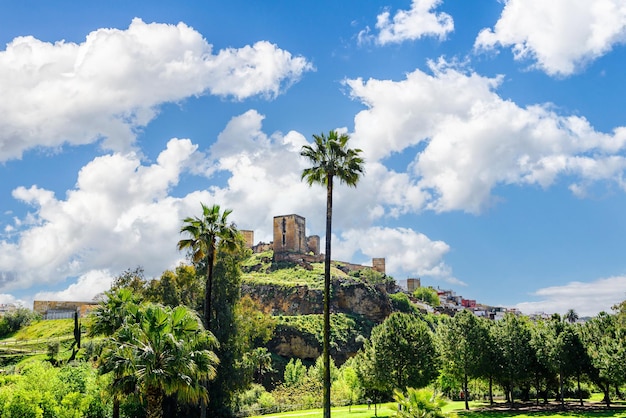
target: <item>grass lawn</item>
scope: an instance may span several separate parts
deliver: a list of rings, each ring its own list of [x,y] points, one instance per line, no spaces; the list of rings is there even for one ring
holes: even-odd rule
[[[367,405],[353,405],[350,412],[350,407],[342,407],[332,408],[332,418],[366,418],[375,417],[374,412],[374,405],[371,405],[370,409],[368,409]],[[323,418],[323,413],[322,409],[311,409],[313,410],[294,411],[260,416],[255,418],[264,417],[262,418],[267,418],[278,417],[276,418],[291,417]],[[387,418],[395,415],[395,411],[392,403],[388,404],[377,405],[377,414],[378,418]]]
[[[513,417],[520,418],[541,417],[546,418],[575,417],[609,417],[626,418],[626,406],[618,404],[609,410],[603,409],[601,404],[594,404],[594,406],[583,409],[577,409],[575,401],[568,402],[568,410],[564,411],[548,410],[530,410],[526,408],[520,408],[516,410],[492,408],[485,410],[490,405],[482,402],[470,402],[470,411],[464,411],[464,402],[450,402],[443,408],[446,413],[455,412],[459,417],[480,418],[498,418]],[[354,405],[350,412],[348,407],[332,408],[332,418],[375,418],[373,404],[370,409],[365,405]],[[323,418],[323,412],[320,408],[311,410],[295,411],[261,416],[253,418],[274,418],[292,417]],[[378,418],[389,418],[395,416],[394,403],[389,403],[378,406],[377,414]]]

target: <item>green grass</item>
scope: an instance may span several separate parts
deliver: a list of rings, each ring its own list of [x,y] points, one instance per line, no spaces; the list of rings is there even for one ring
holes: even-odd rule
[[[244,282],[260,285],[278,285],[284,287],[307,286],[313,289],[320,289],[323,287],[324,263],[310,263],[310,270],[294,263],[286,262],[272,263],[273,251],[268,251],[262,253],[254,254],[242,263],[242,278]],[[331,270],[331,275],[336,278],[345,278],[350,277],[345,273],[336,267],[341,264],[334,261]]]
[[[489,406],[485,402],[470,402],[470,411],[464,411],[464,402],[460,401],[447,403],[443,410],[447,413],[456,413],[458,417],[481,418],[500,418],[511,417],[522,418],[541,417],[545,418],[580,417],[607,417],[626,418],[626,409],[623,404],[609,410],[603,409],[600,404],[595,404],[594,408],[580,411],[575,409],[576,405],[574,401],[568,402],[568,411],[520,411],[506,409],[500,410],[478,410]],[[354,405],[350,412],[348,407],[332,408],[332,418],[375,418],[373,405],[368,409],[367,405]],[[295,411],[258,416],[253,418],[290,417],[322,418],[323,414],[322,409],[310,409],[312,410]],[[378,405],[377,418],[389,418],[395,416],[394,402],[389,404]]]
[[[56,319],[54,320],[44,320],[36,321],[29,325],[20,329],[12,335],[6,338],[0,339],[0,365],[14,364],[29,359],[44,359],[47,357],[48,345],[51,342],[58,342],[60,346],[59,358],[69,357],[69,348],[74,340],[73,332],[74,326],[74,319]],[[81,318],[81,324],[84,324],[85,320]],[[83,339],[83,345],[87,340]]]
[[[350,408],[348,406],[342,407],[332,408],[332,418],[366,418],[375,417],[374,412],[374,405],[371,405],[369,410],[367,405],[355,405]],[[270,418],[271,417],[296,417],[319,418],[323,417],[323,409],[310,409],[312,410],[295,411],[259,416],[258,417]],[[393,408],[393,404],[384,404],[377,407],[377,414],[378,418],[385,418],[395,416],[395,411]]]

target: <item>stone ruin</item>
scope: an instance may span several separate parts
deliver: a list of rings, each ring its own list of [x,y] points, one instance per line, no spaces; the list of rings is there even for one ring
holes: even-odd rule
[[[318,235],[306,236],[306,222],[304,217],[296,214],[276,216],[273,219],[273,241],[269,243],[260,242],[254,245],[254,231],[246,230],[241,231],[245,239],[247,246],[252,249],[254,253],[258,253],[266,251],[273,250],[274,254],[274,261],[287,261],[299,263],[311,263],[324,261],[324,254],[320,254],[320,238]],[[374,258],[372,261],[372,269],[385,274],[385,258]],[[365,266],[344,263],[347,269],[361,269]]]

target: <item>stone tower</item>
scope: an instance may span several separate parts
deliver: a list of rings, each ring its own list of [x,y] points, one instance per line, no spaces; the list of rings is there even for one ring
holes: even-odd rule
[[[289,215],[275,216],[273,223],[273,249],[275,254],[280,253],[306,253],[308,249],[308,245],[305,233],[305,218],[294,214]]]

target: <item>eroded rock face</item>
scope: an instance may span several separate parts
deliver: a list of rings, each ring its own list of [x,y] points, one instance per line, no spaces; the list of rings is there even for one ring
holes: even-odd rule
[[[275,336],[270,342],[271,350],[277,354],[284,357],[293,357],[303,359],[309,359],[314,360],[320,356],[322,349],[317,341],[309,336],[300,333],[292,328],[284,327],[278,327],[276,331]]]
[[[384,286],[374,286],[355,280],[340,279],[342,280],[333,280],[331,287],[331,312],[361,315],[374,322],[381,323],[392,311],[391,304]],[[311,289],[307,286],[291,286],[263,285],[243,284],[242,289],[242,295],[248,295],[265,309],[269,310],[273,315],[296,315],[319,314],[323,313],[323,291],[319,289]]]

